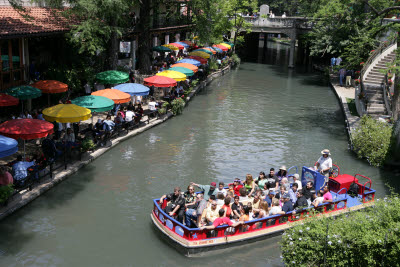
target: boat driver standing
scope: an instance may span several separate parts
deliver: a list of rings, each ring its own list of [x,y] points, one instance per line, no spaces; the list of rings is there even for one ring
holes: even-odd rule
[[[322,156],[319,158],[316,164],[316,166],[321,174],[325,176],[327,180],[329,177],[329,172],[332,167],[332,158],[329,156],[331,155],[329,150],[327,149],[325,149],[321,151]]]

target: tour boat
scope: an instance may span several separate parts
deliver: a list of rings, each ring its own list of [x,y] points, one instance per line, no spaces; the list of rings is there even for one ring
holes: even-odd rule
[[[246,242],[254,241],[264,239],[271,236],[278,235],[286,229],[295,225],[294,222],[298,222],[310,216],[314,209],[320,213],[316,216],[323,214],[326,216],[335,216],[352,211],[359,210],[372,205],[375,197],[375,190],[372,189],[372,183],[370,178],[359,174],[354,175],[340,174],[340,170],[338,167],[335,177],[329,177],[329,187],[333,198],[333,202],[320,204],[317,208],[304,208],[301,212],[294,215],[290,212],[283,215],[275,215],[260,219],[255,219],[247,222],[243,225],[232,228],[227,225],[219,226],[212,230],[193,228],[189,228],[174,219],[163,211],[159,204],[159,199],[153,199],[154,207],[151,214],[152,221],[163,237],[170,243],[187,256],[191,256],[197,253],[232,246],[244,244]],[[322,189],[325,183],[325,177],[312,167],[302,167],[301,179],[303,186],[309,181],[313,181],[315,189]],[[354,181],[358,186],[358,192],[357,196],[350,196],[347,192]]]

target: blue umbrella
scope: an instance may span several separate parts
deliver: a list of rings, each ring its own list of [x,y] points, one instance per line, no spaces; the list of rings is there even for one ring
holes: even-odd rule
[[[18,142],[14,139],[2,136],[1,134],[0,136],[0,158],[6,157],[11,155],[17,152],[18,150]]]
[[[189,48],[189,45],[183,42],[174,42],[181,45],[185,47],[185,48]]]
[[[210,48],[214,50],[219,53],[223,53],[223,50],[217,47],[208,47],[206,48]]]
[[[201,65],[201,62],[198,61],[193,59],[183,59],[177,62],[178,63],[187,63],[197,66],[197,67]]]
[[[133,83],[124,83],[126,84],[121,84],[114,87],[114,89],[117,89],[123,92],[127,93],[131,95],[140,96],[145,96],[149,94],[149,88],[141,84]]]

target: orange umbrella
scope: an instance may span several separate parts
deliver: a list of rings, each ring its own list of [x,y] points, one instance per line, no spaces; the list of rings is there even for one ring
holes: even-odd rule
[[[182,67],[192,70],[195,74],[198,70],[198,67],[197,67],[194,65],[187,63],[178,63],[170,66],[173,67]]]
[[[43,94],[44,93],[59,93],[66,92],[68,89],[68,85],[64,83],[54,80],[42,80],[33,84],[32,86],[41,90]]]
[[[116,89],[104,89],[92,93],[91,95],[101,96],[106,97],[114,101],[115,104],[127,103],[127,102],[131,101],[131,96],[128,94]]]

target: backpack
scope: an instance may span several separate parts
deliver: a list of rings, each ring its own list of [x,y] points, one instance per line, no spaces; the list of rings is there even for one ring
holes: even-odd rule
[[[348,192],[347,190],[347,194],[351,196],[352,197],[357,197],[358,195],[358,191],[359,187],[354,181],[350,186]]]

